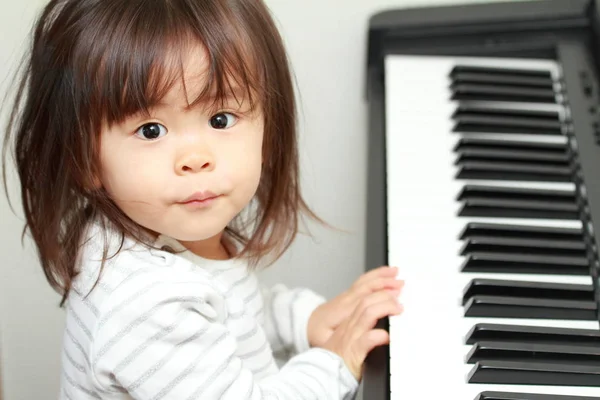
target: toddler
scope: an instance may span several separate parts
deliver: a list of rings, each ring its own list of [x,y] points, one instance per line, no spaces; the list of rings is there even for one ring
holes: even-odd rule
[[[354,397],[362,375],[362,363],[370,350],[389,341],[387,332],[374,328],[377,319],[402,312],[397,299],[403,283],[396,278],[396,269],[384,266],[360,276],[351,288],[330,301],[305,288],[266,287],[257,280],[256,269],[277,260],[294,239],[302,216],[318,219],[303,200],[299,186],[294,89],[283,43],[267,8],[261,0],[51,0],[36,21],[33,40],[19,84],[5,142],[11,145],[18,171],[27,228],[34,241],[49,284],[60,293],[67,314],[63,347],[60,399],[153,399],[348,399]],[[280,369],[274,359],[278,354],[288,357]]]

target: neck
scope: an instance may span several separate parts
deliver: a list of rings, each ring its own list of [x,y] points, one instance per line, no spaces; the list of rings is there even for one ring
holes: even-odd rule
[[[188,241],[190,242],[182,241],[181,244],[193,253],[204,258],[214,260],[227,260],[231,258],[231,256],[224,242],[224,236],[222,231],[219,234],[207,239],[199,241]]]

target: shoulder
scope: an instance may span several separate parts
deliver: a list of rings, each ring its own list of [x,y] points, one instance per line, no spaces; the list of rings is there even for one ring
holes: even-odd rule
[[[79,293],[89,293],[89,301],[94,303],[97,312],[94,336],[111,335],[117,330],[134,322],[145,315],[148,320],[155,319],[168,322],[168,318],[161,319],[160,313],[170,313],[175,315],[185,309],[191,309],[216,322],[222,322],[228,318],[226,304],[227,288],[213,278],[210,273],[184,258],[166,251],[152,249],[128,239],[122,240],[114,235],[106,235],[93,226],[88,235],[88,239],[81,252],[79,274],[72,287]]]
[[[214,281],[211,274],[185,258],[167,251],[150,248],[129,238],[124,238],[113,230],[104,230],[96,223],[92,223],[83,238],[77,262],[77,276],[73,284],[82,292],[86,292],[96,285],[102,286],[105,292],[110,292],[112,300],[120,293],[132,293],[145,288],[166,291],[171,287],[192,286],[197,289],[201,285],[208,290],[224,292],[224,288],[219,287],[219,283]]]

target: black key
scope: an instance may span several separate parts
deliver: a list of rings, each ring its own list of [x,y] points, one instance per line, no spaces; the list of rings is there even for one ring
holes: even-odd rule
[[[464,203],[458,215],[462,216],[497,217],[510,218],[532,218],[555,219],[579,219],[579,213],[575,193],[571,191],[520,188],[471,185],[466,185],[456,198]]]
[[[477,363],[469,373],[467,379],[468,383],[509,384],[543,385],[562,386],[579,386],[600,387],[600,366],[582,365],[562,364],[504,361],[482,361]]]
[[[483,279],[475,278],[470,281],[463,290],[463,305],[467,303],[472,297],[479,296],[498,296],[516,298],[523,298],[559,300],[590,301],[593,302],[595,293],[593,285],[561,283],[553,282],[539,282],[500,280],[492,279]]]
[[[517,160],[521,162],[529,162],[534,163],[542,161],[550,165],[570,165],[571,157],[566,143],[540,143],[525,141],[509,141],[477,138],[461,137],[457,143],[453,150],[458,155],[456,163],[465,160]]]
[[[550,201],[546,201],[497,199],[475,198],[465,199],[465,203],[459,214],[460,216],[483,217],[506,218],[528,218],[551,219],[569,219],[578,220],[579,214],[575,204],[554,203]]]
[[[552,79],[552,75],[550,71],[546,70],[532,69],[503,68],[484,66],[457,65],[452,70],[449,76],[452,77],[459,73],[487,73],[497,75],[519,76],[526,77],[534,77]]]
[[[576,344],[582,346],[586,346],[600,348],[600,330],[594,329],[582,329],[536,326],[510,325],[481,323],[474,325],[465,337],[465,344],[471,345],[479,341],[528,342],[552,344]]]
[[[485,84],[466,84],[459,83],[452,84],[450,88],[452,92],[451,100],[468,100],[491,101],[527,102],[548,103],[556,103],[557,101],[553,88],[531,88],[516,86]]]
[[[474,400],[598,400],[597,397],[567,395],[541,394],[523,393],[513,392],[484,391],[477,395]]]
[[[561,135],[564,129],[558,112],[554,111],[535,111],[512,109],[503,109],[466,106],[462,105],[456,110],[452,117],[456,121],[452,131],[457,132],[466,132],[499,133],[514,134],[518,133],[527,134],[544,134]]]
[[[597,321],[597,310],[595,301],[542,299],[522,297],[494,296],[477,295],[470,298],[465,306],[464,317],[506,318],[550,319],[576,320]]]
[[[502,74],[495,74],[487,72],[456,72],[451,75],[453,81],[459,83],[488,83],[502,85],[517,85],[523,87],[536,87],[549,88],[553,87],[553,82],[551,78],[544,77],[526,76]]]
[[[546,165],[540,162],[536,164],[502,160],[488,161],[460,160],[457,162],[459,169],[455,177],[457,179],[505,180],[518,181],[566,182],[573,182],[573,168],[569,166]]]
[[[564,275],[575,275],[580,276],[590,275],[590,268],[588,259],[584,257],[572,257],[550,256],[518,254],[486,253],[472,253],[467,256],[460,269],[463,272],[502,273],[529,274]]]
[[[472,236],[465,241],[460,253],[462,255],[467,255],[476,252],[487,252],[517,254],[532,254],[586,257],[586,247],[584,243],[580,241],[563,240],[541,239],[508,238],[495,236]]]
[[[466,359],[466,364],[473,364],[479,361],[490,360],[509,361],[538,362],[568,364],[593,365],[600,366],[600,348],[586,346],[582,346],[575,344],[557,344],[517,342],[483,341],[475,344],[467,354]]]
[[[583,242],[584,238],[582,228],[576,228],[554,227],[523,225],[502,224],[469,222],[458,237],[462,240],[473,237],[490,236],[512,238],[544,239],[551,240],[559,240],[579,242]]]
[[[456,117],[464,115],[500,116],[511,116],[527,118],[534,118],[549,121],[560,121],[560,114],[558,110],[553,108],[547,109],[522,108],[516,107],[509,107],[502,105],[496,105],[492,106],[480,103],[459,103],[451,118],[456,119]]]

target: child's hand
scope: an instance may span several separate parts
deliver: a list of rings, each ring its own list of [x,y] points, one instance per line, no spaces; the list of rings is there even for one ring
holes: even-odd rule
[[[330,301],[323,304],[316,308],[311,315],[308,322],[307,329],[308,340],[311,346],[320,347],[328,341],[333,332],[343,321],[349,317],[356,308],[359,303],[369,295],[379,291],[386,290],[395,296],[399,294],[404,282],[395,278],[397,273],[398,269],[385,266],[372,270],[360,276],[358,280],[352,285],[350,289],[344,292]]]
[[[389,343],[389,333],[383,329],[373,329],[379,319],[391,315],[397,315],[401,313],[403,308],[397,299],[396,295],[387,291],[378,291],[367,295],[353,311],[349,318],[344,321],[333,333],[328,340],[322,347],[339,355],[344,361],[348,368],[357,380],[361,381],[364,360],[369,352],[377,346]]]

